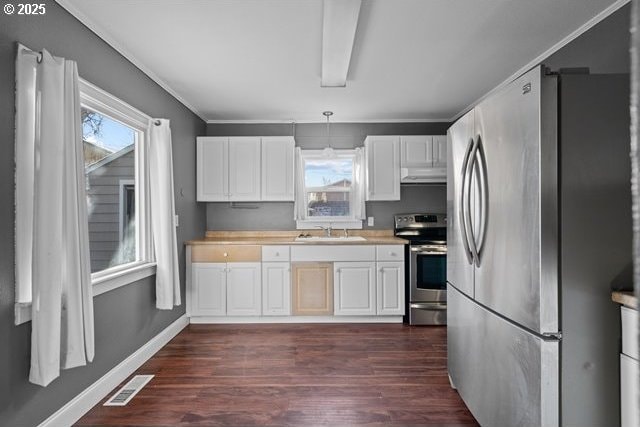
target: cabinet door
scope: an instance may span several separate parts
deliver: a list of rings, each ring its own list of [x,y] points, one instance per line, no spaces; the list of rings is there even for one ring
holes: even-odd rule
[[[191,293],[191,306],[193,315],[207,315],[222,316],[226,315],[226,263],[192,263],[192,283],[193,289]]]
[[[261,137],[230,137],[228,146],[229,156],[229,201],[260,201],[261,160],[260,151]]]
[[[400,136],[401,152],[401,168],[432,168],[434,157],[434,148],[432,136],[424,135],[420,135],[416,136]]]
[[[367,162],[366,168],[367,182],[366,200],[400,200],[400,161],[399,138],[396,136],[368,136],[365,141],[366,158]]]
[[[290,264],[287,262],[268,262],[262,264],[262,311],[263,315],[282,315],[287,316],[291,314],[290,271]]]
[[[232,316],[253,316],[261,314],[261,263],[227,263],[227,315]]]
[[[334,315],[376,315],[375,262],[347,262],[345,263],[334,263],[334,281],[335,285],[334,292]]]
[[[377,268],[378,269],[376,286],[377,290],[377,315],[405,315],[405,275],[403,262],[377,262]]]
[[[638,361],[624,354],[620,354],[620,383],[621,387],[620,391],[621,397],[621,427],[631,427],[640,425],[640,416],[638,413],[638,408],[637,403],[640,396],[638,382],[638,376],[640,372]]]
[[[292,315],[333,315],[333,268],[331,263],[312,263],[298,263],[292,264]]]
[[[262,169],[261,198],[264,201],[294,201],[294,141],[293,137],[263,137],[261,144]]]
[[[228,137],[197,137],[197,201],[224,201],[228,200],[229,187],[228,178]]]
[[[447,168],[447,135],[434,135],[433,138],[433,168]]]

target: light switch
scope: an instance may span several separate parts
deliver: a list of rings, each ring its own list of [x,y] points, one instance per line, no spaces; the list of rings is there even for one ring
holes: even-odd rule
[[[178,227],[179,225],[179,215],[176,215],[174,216],[175,220],[175,226]]]
[[[367,220],[367,225],[370,227],[374,226],[374,217],[368,217]]]

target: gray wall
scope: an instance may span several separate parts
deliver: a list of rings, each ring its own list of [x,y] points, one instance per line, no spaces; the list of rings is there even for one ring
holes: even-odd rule
[[[235,208],[225,202],[207,203],[207,230],[295,230],[295,222],[293,216],[293,203],[281,202],[273,202],[237,204],[242,207],[255,207],[256,209]],[[367,215],[375,218],[375,226],[363,228],[382,229],[393,229],[393,214],[398,213],[425,212],[446,212],[446,185],[418,185],[401,185],[401,200],[396,202],[366,202]],[[367,135],[417,135],[426,134],[443,135],[451,123],[335,123],[330,125],[331,147],[346,149],[362,146]],[[318,149],[327,147],[327,124],[307,124],[287,124],[207,124],[207,136],[258,136],[291,135],[295,137],[296,145],[306,149]]]
[[[592,74],[606,74],[629,73],[630,69],[629,41],[630,37],[629,29],[631,5],[627,4],[574,40],[544,60],[543,64],[555,71],[560,68],[589,67]]]
[[[33,49],[47,48],[55,55],[76,60],[82,77],[152,116],[170,119],[173,135],[176,200],[176,208],[180,218],[178,242],[201,236],[205,229],[205,208],[195,202],[195,136],[205,134],[205,123],[183,106],[53,1],[46,1],[46,15],[30,17],[0,14],[0,198],[6,202],[0,205],[0,332],[0,426],[30,426],[38,424],[123,360],[184,313],[184,305],[170,311],[155,310],[154,277],[94,297],[96,345],[96,357],[92,364],[62,372],[62,376],[45,388],[28,383],[31,323],[14,326],[14,126],[14,78],[15,42],[20,42]],[[180,245],[179,252],[181,267],[182,291],[184,296],[184,248]]]

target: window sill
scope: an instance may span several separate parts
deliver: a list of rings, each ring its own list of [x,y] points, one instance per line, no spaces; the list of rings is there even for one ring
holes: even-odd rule
[[[321,226],[325,227],[330,226],[334,229],[363,229],[363,220],[327,220],[323,221],[319,220],[296,220],[296,229],[300,229],[304,230],[309,229],[315,229]]]
[[[94,278],[92,282],[93,288],[93,297],[97,296],[112,290],[135,282],[155,274],[156,272],[156,263],[142,263],[117,271]],[[14,307],[15,315],[15,325],[19,325],[27,322],[31,320],[31,308],[32,304],[30,302],[26,303],[15,303]]]

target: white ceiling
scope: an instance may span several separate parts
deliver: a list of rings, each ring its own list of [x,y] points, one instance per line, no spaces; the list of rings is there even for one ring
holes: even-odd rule
[[[322,0],[211,0],[169,1],[57,0],[66,8],[206,121],[323,121],[322,110],[334,110],[332,121],[398,121],[451,120],[489,91],[534,63],[623,4],[627,0],[363,0],[346,88],[321,88]]]

